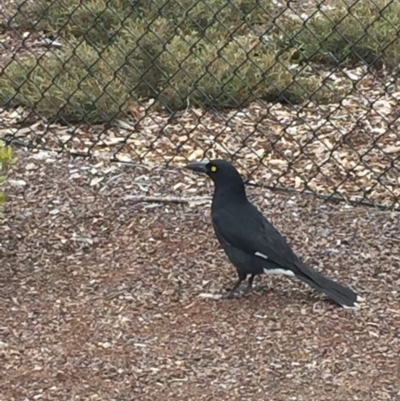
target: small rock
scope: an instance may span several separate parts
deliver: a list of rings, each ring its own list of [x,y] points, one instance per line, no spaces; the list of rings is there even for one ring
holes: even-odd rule
[[[27,185],[26,181],[22,180],[13,180],[12,179],[8,180],[8,181],[11,186],[20,187]]]
[[[36,164],[32,163],[28,163],[25,167],[25,169],[29,171],[34,170],[36,170],[38,168]]]

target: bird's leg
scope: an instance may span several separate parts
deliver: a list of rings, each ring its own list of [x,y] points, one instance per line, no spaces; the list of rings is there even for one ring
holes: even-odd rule
[[[225,294],[224,293],[223,298],[232,298],[237,290],[241,284],[246,278],[247,275],[246,274],[238,273],[239,277],[237,282],[235,283],[234,287]]]
[[[252,287],[253,281],[256,275],[254,274],[253,274],[249,277],[248,282],[248,284],[245,290],[245,293],[247,293],[251,291]]]

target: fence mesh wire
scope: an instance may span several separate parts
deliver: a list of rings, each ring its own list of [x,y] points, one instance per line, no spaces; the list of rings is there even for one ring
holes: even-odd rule
[[[247,177],[261,184],[283,189],[309,192],[319,196],[399,209],[400,186],[399,157],[400,153],[398,69],[400,65],[400,2],[384,0],[299,0],[295,1],[269,0],[108,0],[27,0],[14,2],[3,0],[1,4],[0,138],[11,144],[87,156],[102,154],[116,161],[153,165],[178,166],[190,160],[208,158],[223,158],[233,161]]]

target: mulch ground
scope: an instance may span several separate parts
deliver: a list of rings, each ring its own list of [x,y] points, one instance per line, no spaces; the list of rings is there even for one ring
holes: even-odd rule
[[[235,400],[312,401],[350,400],[375,401],[400,400],[400,237],[399,213],[323,202],[310,196],[288,196],[253,187],[247,189],[250,196],[309,264],[358,291],[367,300],[359,311],[342,310],[299,282],[287,277],[261,277],[253,294],[238,299],[217,301],[198,297],[203,292],[220,292],[236,281],[235,271],[218,245],[209,220],[211,183],[179,168],[189,160],[215,157],[234,158],[245,175],[258,182],[391,206],[399,206],[400,100],[397,77],[384,70],[369,72],[362,65],[339,71],[326,71],[326,79],[353,85],[355,90],[339,104],[290,106],[255,103],[244,109],[221,113],[190,108],[173,117],[144,105],[111,126],[64,125],[47,123],[25,109],[0,110],[0,137],[13,139],[13,143],[95,156],[88,159],[41,151],[18,151],[19,161],[4,189],[9,197],[0,226],[0,401],[63,400],[151,401],[164,400]],[[7,29],[0,36],[0,65],[4,65],[10,57],[44,50],[36,45],[40,37],[24,37]],[[298,1],[290,5],[303,11],[308,2]],[[110,157],[135,164],[131,166],[108,161]]]
[[[113,163],[100,159],[87,160],[48,153],[18,151],[19,162],[5,189],[9,197],[0,236],[0,399],[9,401],[24,400],[275,400],[400,400],[400,237],[398,213],[324,203],[312,197],[289,197],[257,188],[249,188],[249,195],[291,243],[293,247],[308,263],[357,290],[367,301],[359,311],[343,310],[300,283],[288,277],[262,277],[253,293],[240,299],[215,301],[198,297],[201,292],[218,292],[232,285],[236,278],[234,268],[228,263],[215,238],[209,219],[209,200],[180,202],[168,197],[179,195],[186,198],[197,196],[209,197],[212,187],[208,181],[180,169],[150,169]]]

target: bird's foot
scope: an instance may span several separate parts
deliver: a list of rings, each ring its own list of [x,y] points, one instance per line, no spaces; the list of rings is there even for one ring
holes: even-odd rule
[[[199,296],[201,298],[213,299],[218,300],[222,298],[224,294],[212,293],[200,293]]]
[[[251,286],[246,286],[244,290],[243,289],[243,294],[246,295],[247,295],[252,292],[254,288]]]
[[[250,288],[246,287],[246,288],[242,290],[238,290],[234,291],[228,290],[226,292],[222,293],[203,293],[199,294],[199,297],[204,298],[219,300],[220,299],[227,299],[240,298],[238,297],[249,295],[253,290],[253,288]],[[256,286],[255,290],[259,289]]]
[[[245,287],[247,288],[243,291],[240,287],[241,281],[237,282],[233,288],[225,289],[225,292],[221,294],[205,293],[203,293],[199,294],[199,297],[213,299],[231,299],[236,297],[240,295],[244,295],[251,291],[251,286]]]
[[[221,293],[221,298],[226,299],[230,299],[234,298],[237,294],[237,291],[228,290],[228,291],[222,294]]]
[[[256,286],[252,287],[252,291],[258,293],[265,293],[269,292],[269,288],[267,286],[259,285],[261,286]]]
[[[237,295],[237,291],[233,291],[229,290],[223,293],[203,293],[199,294],[199,297],[204,298],[219,300],[220,299],[231,299],[236,297]]]

